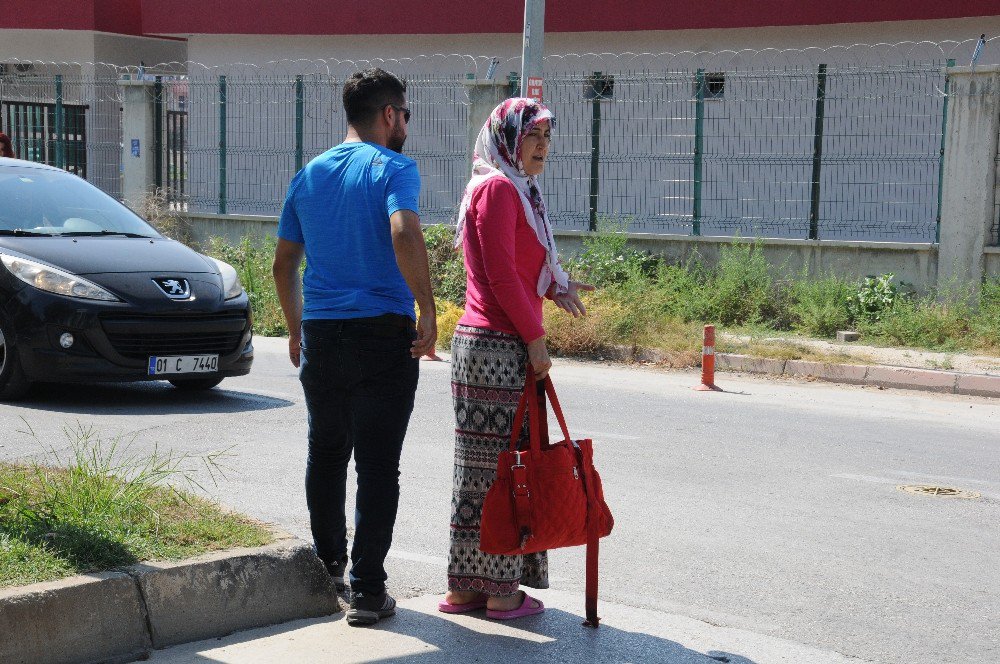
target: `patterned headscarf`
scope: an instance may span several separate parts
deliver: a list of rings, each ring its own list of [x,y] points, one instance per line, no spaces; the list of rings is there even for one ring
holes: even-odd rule
[[[557,294],[568,291],[568,276],[559,264],[552,229],[547,217],[545,204],[535,176],[527,176],[519,155],[523,138],[539,123],[547,120],[554,128],[555,116],[545,106],[529,98],[511,98],[500,103],[493,111],[481,130],[476,143],[471,178],[465,190],[460,206],[455,246],[462,246],[467,212],[474,191],[492,177],[505,177],[514,184],[523,205],[527,222],[535,232],[538,241],[546,251],[546,260],[537,282],[537,294],[542,297],[555,281]]]

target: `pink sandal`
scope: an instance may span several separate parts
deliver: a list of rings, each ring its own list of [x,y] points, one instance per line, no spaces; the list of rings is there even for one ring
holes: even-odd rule
[[[438,605],[438,610],[443,613],[456,614],[469,612],[480,609],[485,608],[487,603],[485,598],[462,604],[453,604],[445,600],[440,601]]]
[[[519,608],[507,611],[487,610],[486,614],[488,618],[503,620],[514,619],[542,613],[545,607],[541,601],[524,593],[524,600]]]

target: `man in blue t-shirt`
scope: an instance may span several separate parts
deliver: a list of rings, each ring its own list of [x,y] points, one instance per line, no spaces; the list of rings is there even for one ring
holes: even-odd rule
[[[419,176],[415,162],[401,154],[410,116],[404,82],[384,69],[370,69],[353,75],[344,85],[343,101],[349,128],[345,141],[312,160],[292,179],[281,215],[273,271],[279,299],[289,330],[289,353],[292,364],[299,368],[309,417],[306,495],[316,550],[341,590],[348,559],[345,509],[347,469],[353,450],[358,478],[354,539],[351,551],[351,606],[346,619],[352,625],[372,624],[394,613],[395,601],[386,591],[384,561],[390,547],[399,499],[399,460],[417,386],[419,357],[433,351],[436,338],[436,316],[430,282],[427,254],[418,214]],[[301,283],[298,272],[304,257],[307,263]],[[420,310],[414,327],[414,298]]]

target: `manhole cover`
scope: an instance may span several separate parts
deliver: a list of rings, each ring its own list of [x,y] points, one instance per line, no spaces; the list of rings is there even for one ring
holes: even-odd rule
[[[944,497],[950,497],[970,499],[975,499],[980,497],[980,493],[962,490],[957,488],[929,485],[901,485],[896,488],[904,492],[914,494]]]

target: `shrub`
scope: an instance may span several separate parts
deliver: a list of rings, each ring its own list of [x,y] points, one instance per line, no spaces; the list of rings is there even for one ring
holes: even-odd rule
[[[977,345],[994,350],[1000,349],[1000,277],[987,279],[982,285],[979,308],[973,316],[970,322],[970,326],[975,338]]]
[[[891,307],[881,312],[877,320],[863,320],[859,326],[862,332],[871,335],[888,344],[951,350],[964,346],[969,329],[970,308],[963,302],[937,302],[932,294],[921,298],[898,298]]]
[[[627,247],[627,237],[624,231],[624,225],[602,221],[597,232],[583,238],[583,249],[581,253],[569,259],[563,267],[576,278],[602,287],[623,283],[637,274],[649,276],[654,275],[661,261],[659,257]]]
[[[892,281],[895,275],[891,273],[885,273],[876,277],[872,276],[866,277],[861,283],[849,301],[849,311],[853,320],[861,322],[871,323],[879,320],[883,313],[891,309],[897,300],[898,290],[896,286]]]
[[[605,322],[609,317],[613,317],[613,311],[619,306],[613,300],[595,296],[587,296],[584,301],[588,311],[588,316],[576,319],[550,302],[546,302],[544,312],[546,335],[546,343],[549,351],[555,354],[567,356],[593,356],[599,354],[606,347],[614,342],[605,328]]]
[[[437,347],[446,350],[450,350],[457,323],[464,313],[464,308],[446,300],[440,300],[436,302],[437,308],[437,319],[436,317],[438,335],[437,340]]]
[[[851,325],[850,301],[856,290],[852,284],[842,279],[831,277],[812,281],[804,279],[792,283],[789,288],[791,297],[790,310],[793,328],[806,334],[823,337],[832,337],[838,330],[847,329]]]
[[[769,264],[763,255],[759,242],[750,244],[735,242],[722,248],[718,265],[712,274],[704,295],[708,301],[707,318],[722,325],[760,324],[773,310],[774,285],[769,272]]]
[[[452,303],[460,307],[465,305],[466,274],[462,254],[454,246],[455,233],[453,227],[440,224],[424,227],[424,235],[428,253],[432,286],[435,297]]]

